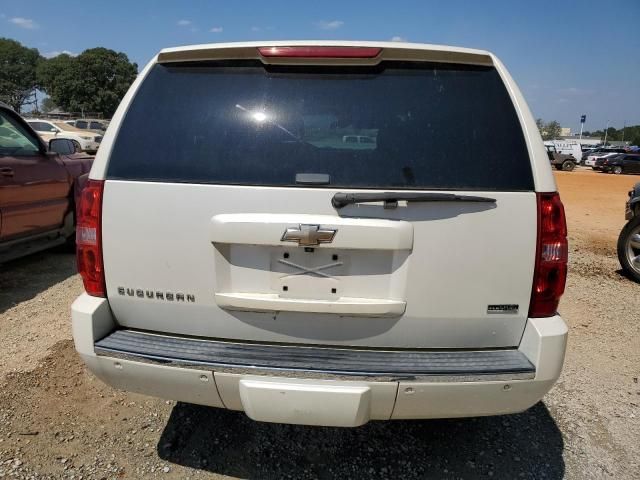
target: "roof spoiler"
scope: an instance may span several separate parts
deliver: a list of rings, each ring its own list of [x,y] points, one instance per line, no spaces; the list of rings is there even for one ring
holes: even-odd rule
[[[213,44],[174,48],[162,50],[157,57],[157,63],[232,60],[259,60],[265,64],[330,65],[375,65],[385,60],[404,61],[422,61],[493,66],[493,58],[488,52],[450,47],[415,44],[406,44],[402,47],[393,42],[371,43],[373,42],[330,44],[301,44],[296,42],[276,44],[266,42],[246,44]],[[363,55],[343,53],[349,50],[363,50]],[[273,51],[290,52],[282,54],[269,54]],[[375,49],[376,55],[370,55]],[[326,54],[318,54],[322,50]]]

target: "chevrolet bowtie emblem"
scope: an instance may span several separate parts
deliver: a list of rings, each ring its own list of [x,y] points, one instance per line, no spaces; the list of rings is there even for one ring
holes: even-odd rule
[[[331,243],[337,231],[336,229],[323,229],[318,225],[300,224],[298,228],[287,228],[282,236],[281,241],[286,241],[297,242],[301,246],[311,246],[318,245],[321,243]]]

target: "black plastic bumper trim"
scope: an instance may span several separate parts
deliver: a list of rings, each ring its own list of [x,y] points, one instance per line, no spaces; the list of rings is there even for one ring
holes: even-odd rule
[[[348,376],[378,376],[401,377],[430,376],[476,376],[514,374],[535,374],[535,366],[517,349],[453,351],[389,350],[370,350],[351,348],[243,343],[162,335],[132,330],[117,330],[95,343],[96,355],[110,356],[114,354],[134,360],[138,359],[156,361],[186,366],[203,366],[257,370],[299,371]]]

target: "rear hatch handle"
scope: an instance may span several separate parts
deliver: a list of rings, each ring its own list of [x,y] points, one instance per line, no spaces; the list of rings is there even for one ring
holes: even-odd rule
[[[396,193],[392,192],[372,193],[350,193],[338,192],[332,198],[332,204],[334,208],[339,209],[351,204],[377,202],[383,201],[385,209],[396,208],[398,205],[398,201],[403,200],[409,202],[464,202],[487,203],[495,203],[497,199],[479,196],[460,195],[447,193],[419,192],[406,192]]]

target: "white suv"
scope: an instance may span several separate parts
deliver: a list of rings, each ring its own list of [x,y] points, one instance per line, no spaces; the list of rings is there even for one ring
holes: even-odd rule
[[[485,51],[418,44],[335,42],[275,42],[218,44],[164,49],[145,67],[121,103],[106,134],[82,196],[77,223],[78,265],[87,291],[72,304],[75,347],[92,372],[114,387],[181,401],[238,410],[259,421],[354,427],[373,419],[438,418],[501,414],[525,410],[540,400],[560,376],[568,329],[556,309],[566,281],[567,245],[564,211],[536,124],[517,86],[497,57]],[[343,141],[354,136],[373,139],[368,143]]]
[[[30,125],[43,139],[47,143],[54,138],[62,138],[71,140],[76,147],[76,149],[91,153],[95,153],[98,149],[102,140],[103,136],[94,132],[79,129],[62,121],[33,119],[26,120]]]

